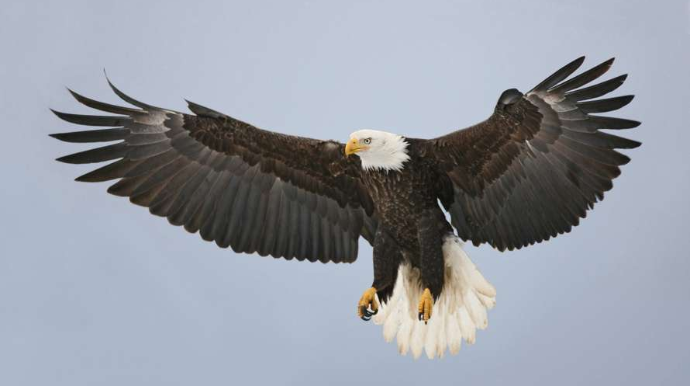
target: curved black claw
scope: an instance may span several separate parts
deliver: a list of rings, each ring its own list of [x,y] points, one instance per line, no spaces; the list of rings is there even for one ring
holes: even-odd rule
[[[360,309],[361,315],[362,313],[361,319],[365,321],[367,321],[371,320],[371,317],[377,314],[379,310],[369,311],[369,309],[365,307],[361,307]]]
[[[421,312],[419,314],[418,312],[418,317],[419,321],[424,321],[425,324],[428,324],[428,321],[424,320],[424,314],[425,313]]]
[[[419,312],[418,315],[418,320],[421,321],[423,320],[423,312]]]
[[[364,321],[369,321],[371,318],[368,311],[366,307],[362,306],[359,307],[360,318]]]

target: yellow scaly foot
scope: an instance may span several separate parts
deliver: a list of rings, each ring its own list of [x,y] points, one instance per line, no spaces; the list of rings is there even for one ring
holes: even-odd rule
[[[373,315],[377,314],[379,306],[376,297],[377,288],[371,287],[365,291],[359,301],[357,309],[358,316],[365,321],[369,321]],[[371,311],[368,310],[371,309]]]
[[[432,315],[432,311],[434,300],[433,302],[433,297],[429,288],[425,288],[421,297],[418,307],[418,316],[420,321],[424,321],[426,325]]]

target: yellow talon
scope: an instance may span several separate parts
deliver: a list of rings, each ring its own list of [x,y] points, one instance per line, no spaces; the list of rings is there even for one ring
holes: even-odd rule
[[[372,316],[378,312],[379,305],[376,299],[376,288],[372,287],[365,291],[361,298],[358,304],[357,311],[358,315],[361,319],[366,321],[370,320]],[[371,309],[371,311],[368,310]]]
[[[433,302],[433,297],[429,288],[425,288],[425,289],[422,295],[418,306],[419,318],[420,322],[422,319],[426,324],[432,315],[432,311],[434,300]]]

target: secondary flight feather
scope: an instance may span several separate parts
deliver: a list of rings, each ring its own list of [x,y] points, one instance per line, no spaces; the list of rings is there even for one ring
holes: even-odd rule
[[[358,130],[345,143],[294,136],[264,130],[189,101],[190,115],[161,108],[132,99],[109,82],[115,94],[134,107],[124,107],[96,101],[70,91],[80,103],[110,115],[79,115],[54,111],[57,116],[70,123],[104,128],[51,135],[62,141],[80,143],[115,142],[57,159],[64,163],[81,164],[113,161],[78,178],[80,182],[116,181],[107,191],[129,200],[223,248],[279,258],[327,262],[355,262],[360,236],[373,246],[374,280],[357,303],[357,315],[383,325],[385,340],[397,339],[399,351],[419,356],[424,350],[430,358],[459,351],[462,340],[473,344],[477,330],[488,326],[487,311],[494,306],[496,291],[461,249],[461,239],[478,245],[484,242],[502,251],[525,247],[570,231],[602,198],[629,159],[617,150],[637,148],[641,143],[610,133],[639,126],[637,121],[598,115],[620,109],[632,101],[633,96],[600,98],[622,86],[625,75],[590,85],[610,69],[613,59],[571,77],[584,61],[584,56],[571,62],[525,93],[509,88],[499,98],[492,115],[482,123],[433,139],[420,139],[376,130]],[[451,215],[448,224],[444,210]]]

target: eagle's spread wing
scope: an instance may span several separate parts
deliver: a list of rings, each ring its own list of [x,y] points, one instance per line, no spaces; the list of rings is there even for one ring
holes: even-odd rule
[[[189,107],[197,115],[189,115],[155,107],[139,102],[124,94],[111,84],[116,94],[137,108],[120,107],[92,100],[73,93],[79,103],[117,116],[89,116],[55,112],[59,117],[71,123],[112,128],[51,135],[63,141],[84,143],[118,141],[110,145],[62,157],[60,161],[77,164],[118,160],[76,179],[91,182],[119,180],[107,190],[116,195],[129,197],[131,202],[148,207],[151,213],[167,217],[172,225],[181,225],[190,232],[199,232],[202,238],[237,251],[293,259],[315,261],[351,262],[356,259],[360,234],[372,243],[376,226],[371,199],[358,178],[359,168],[355,160],[345,160],[343,144],[275,133],[263,130],[190,102]]]
[[[619,166],[629,163],[629,158],[614,149],[636,148],[640,143],[601,131],[633,128],[640,124],[636,121],[593,115],[616,110],[628,104],[634,96],[624,96],[607,99],[596,99],[618,88],[625,80],[626,74],[592,86],[581,88],[605,73],[613,63],[613,58],[571,79],[565,80],[584,62],[582,57],[565,66],[524,95],[514,89],[503,92],[491,118],[474,126],[429,141],[429,151],[437,160],[441,177],[439,197],[448,211],[460,237],[476,244],[487,243],[501,250],[523,247],[569,231],[612,186],[612,180],[620,174]]]

